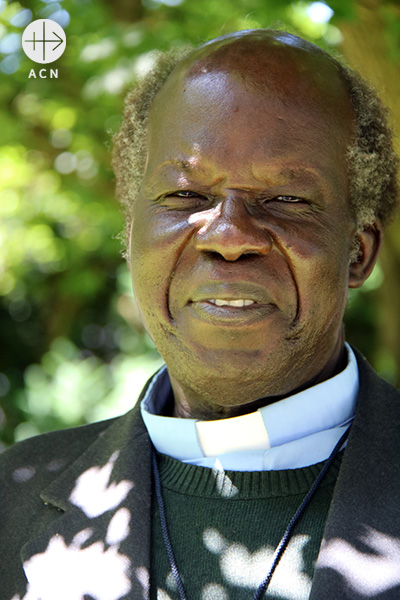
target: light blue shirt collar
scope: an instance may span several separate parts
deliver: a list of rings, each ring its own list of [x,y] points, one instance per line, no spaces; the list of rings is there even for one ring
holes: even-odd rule
[[[154,377],[141,404],[142,416],[153,444],[159,452],[188,463],[213,468],[242,471],[291,469],[303,467],[325,460],[354,416],[359,386],[359,379],[357,362],[351,347],[346,344],[348,355],[348,366],[339,374],[310,388],[264,407],[252,414],[209,422],[200,422],[195,420],[161,416],[162,409],[172,392],[167,369],[163,367]],[[218,450],[219,440],[225,440],[224,445]],[[242,435],[234,435],[238,427]],[[236,446],[240,437],[240,449]]]

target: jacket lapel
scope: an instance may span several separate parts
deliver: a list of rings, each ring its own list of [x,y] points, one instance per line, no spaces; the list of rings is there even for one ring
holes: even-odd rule
[[[361,356],[357,353],[360,375],[360,390],[356,416],[351,430],[334,494],[315,571],[310,600],[358,600],[365,599],[394,600],[400,598],[400,506],[398,501],[400,486],[400,428],[399,393],[376,375]]]
[[[95,598],[99,600],[115,600],[119,599],[146,600],[149,596],[151,509],[151,444],[141,417],[139,403],[128,414],[115,420],[73,465],[40,494],[48,509],[54,512],[54,518],[41,535],[24,546],[22,553],[25,573],[29,584],[25,600],[80,600],[84,598]]]
[[[41,535],[27,543],[22,550],[25,571],[29,584],[27,593],[22,600],[80,600],[85,597],[100,600],[149,600],[151,509],[151,444],[141,417],[138,403],[130,413],[114,421],[74,464],[43,491],[42,498],[54,516]],[[375,374],[358,353],[360,374],[360,392],[356,416],[348,441],[331,506],[315,571],[310,600],[375,600],[397,600],[400,596],[400,506],[397,500],[400,488],[400,428],[399,393]]]

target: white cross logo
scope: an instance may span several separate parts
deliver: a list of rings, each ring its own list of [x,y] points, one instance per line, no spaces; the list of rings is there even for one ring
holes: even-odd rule
[[[66,38],[64,30],[59,24],[52,20],[48,19],[38,19],[29,24],[24,30],[22,38],[22,46],[25,53],[28,57],[35,62],[45,64],[53,62],[59,58],[64,52],[66,45]]]

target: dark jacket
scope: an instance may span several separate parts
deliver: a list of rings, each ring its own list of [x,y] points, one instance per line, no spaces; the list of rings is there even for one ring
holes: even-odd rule
[[[21,442],[0,456],[0,600],[146,600],[149,596],[151,501],[151,444],[141,416],[138,403],[132,411],[119,418],[78,428],[47,434]],[[362,358],[357,354],[360,372],[360,392],[356,414],[334,493],[313,581],[310,600],[400,600],[400,393],[377,376]]]

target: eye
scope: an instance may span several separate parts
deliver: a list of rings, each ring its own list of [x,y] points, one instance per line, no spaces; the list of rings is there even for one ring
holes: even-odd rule
[[[164,198],[173,198],[192,199],[201,199],[205,197],[202,195],[190,190],[180,190],[166,195],[165,194]]]
[[[300,203],[305,201],[303,199],[298,197],[292,196],[280,195],[282,196],[277,196],[274,200],[282,201],[288,203]]]
[[[183,191],[176,192],[172,194],[169,195],[172,196],[176,196],[186,198],[198,197],[199,195],[195,192],[193,192],[189,190],[181,190]]]
[[[171,193],[164,195],[159,201],[162,205],[175,210],[196,209],[203,206],[206,202],[207,204],[209,200],[206,196],[191,190],[178,190]]]
[[[309,201],[301,197],[296,196],[292,195],[280,195],[272,196],[263,198],[263,202],[264,206],[272,206],[281,208],[287,206],[293,206],[298,205],[303,207],[309,205]]]

